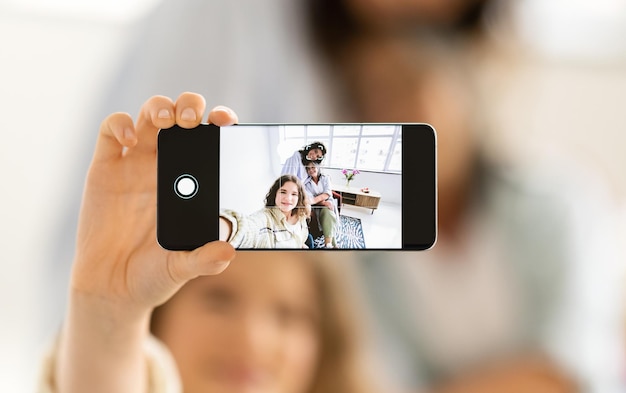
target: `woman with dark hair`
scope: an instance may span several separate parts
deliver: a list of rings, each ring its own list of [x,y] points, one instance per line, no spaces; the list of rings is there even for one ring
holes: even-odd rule
[[[327,149],[325,145],[322,142],[316,141],[305,146],[301,149],[297,151],[289,158],[285,161],[280,174],[291,174],[297,176],[302,182],[306,179],[308,175],[305,167],[307,163],[312,162],[321,163],[326,155]]]
[[[220,218],[220,239],[227,241],[237,248],[306,248],[305,243],[308,237],[308,232],[306,218],[308,214],[308,208],[306,194],[300,180],[295,175],[281,175],[272,185],[265,198],[265,208],[246,216],[231,210],[222,210]]]

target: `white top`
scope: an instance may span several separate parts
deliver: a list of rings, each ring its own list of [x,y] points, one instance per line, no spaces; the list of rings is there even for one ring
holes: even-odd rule
[[[183,392],[181,379],[174,359],[169,350],[163,343],[153,336],[149,335],[144,343],[144,353],[146,358],[148,379],[147,393],[181,393]],[[53,383],[54,377],[55,362],[58,355],[58,339],[51,344],[42,361],[36,389],[36,393],[55,393],[57,390]]]
[[[316,184],[311,177],[307,177],[304,181],[304,186],[305,190],[310,198],[314,197],[323,193],[326,193],[332,199],[332,189],[329,177],[322,174]]]
[[[281,170],[281,175],[290,174],[297,176],[303,182],[308,176],[306,169],[302,162],[301,153],[297,150],[293,155],[286,160]]]

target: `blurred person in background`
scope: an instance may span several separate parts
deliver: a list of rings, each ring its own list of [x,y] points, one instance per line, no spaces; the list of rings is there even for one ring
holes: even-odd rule
[[[381,352],[388,354],[381,363],[400,385],[401,391],[484,392],[589,392],[616,392],[624,389],[622,339],[617,322],[622,314],[623,296],[620,290],[623,275],[618,258],[614,216],[617,206],[607,195],[607,186],[575,162],[544,161],[531,168],[492,153],[483,128],[488,127],[489,102],[482,102],[475,58],[478,53],[489,61],[490,47],[485,28],[485,17],[507,17],[492,13],[503,2],[484,0],[444,2],[418,1],[389,1],[311,0],[308,4],[313,41],[334,74],[345,121],[370,122],[428,122],[438,131],[438,241],[432,250],[422,253],[368,253],[360,267],[372,309],[372,322],[378,326]]]
[[[366,253],[360,265],[371,310],[371,320],[378,328],[381,374],[389,374],[389,392],[394,386],[403,391],[456,389],[503,390],[501,383],[531,391],[550,384],[606,392],[615,391],[619,344],[605,322],[615,316],[613,254],[610,227],[611,204],[593,187],[582,187],[559,169],[546,166],[533,172],[493,160],[481,135],[484,108],[476,95],[466,50],[486,44],[482,17],[495,1],[459,1],[454,3],[381,1],[318,1],[314,10],[303,8],[306,2],[275,0],[268,2],[188,1],[164,1],[138,28],[127,60],[105,98],[97,121],[108,113],[138,107],[145,97],[155,94],[175,96],[186,90],[203,92],[209,101],[230,104],[244,122],[414,121],[431,123],[438,131],[439,241],[433,250],[423,253]],[[61,260],[71,260],[69,230],[63,232]],[[318,18],[313,30],[314,48],[307,39],[306,18]],[[77,200],[67,202],[76,215]],[[369,281],[378,273],[379,281]]]

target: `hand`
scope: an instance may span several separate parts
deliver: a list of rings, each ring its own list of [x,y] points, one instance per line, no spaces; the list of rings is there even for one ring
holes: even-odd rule
[[[190,252],[175,252],[163,250],[156,241],[156,150],[158,130],[177,124],[184,128],[192,128],[200,124],[206,103],[202,96],[185,92],[174,102],[166,97],[156,95],[144,103],[136,123],[125,113],[114,113],[103,121],[86,182],[79,220],[76,254],[72,274],[68,311],[63,324],[54,371],[55,391],[72,392],[146,392],[148,379],[145,353],[143,349],[152,309],[167,300],[187,281],[200,275],[218,274],[225,269],[235,253],[232,245],[219,241],[210,243]],[[237,123],[237,116],[229,108],[217,107],[208,114],[208,121],[221,126]]]
[[[506,391],[513,393],[534,392],[557,393],[576,393],[582,391],[575,380],[544,354],[532,353],[509,359],[500,359],[496,364],[488,365],[469,374],[443,384],[431,393],[493,393]]]
[[[162,249],[156,241],[156,147],[158,130],[177,124],[184,128],[193,128],[201,122],[205,108],[205,99],[198,94],[184,93],[174,102],[165,96],[154,96],[143,104],[136,124],[127,113],[116,113],[109,116],[102,123],[93,159],[87,177],[79,221],[76,256],[71,281],[72,292],[107,300],[113,304],[121,304],[128,310],[148,311],[167,300],[187,281],[200,275],[217,274],[224,270],[235,253],[233,247],[224,242],[213,242],[190,252],[173,252]],[[233,111],[224,107],[216,107],[208,114],[208,122],[222,126],[237,123],[237,117]]]

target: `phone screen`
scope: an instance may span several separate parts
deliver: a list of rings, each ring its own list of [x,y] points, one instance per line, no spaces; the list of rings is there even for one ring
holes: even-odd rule
[[[431,126],[424,124],[240,124],[227,127],[202,125],[199,131],[178,129],[163,130],[159,133],[157,235],[160,244],[168,249],[193,249],[209,241],[221,238],[230,242],[239,249],[250,249],[423,250],[432,247],[436,239],[436,134]]]

